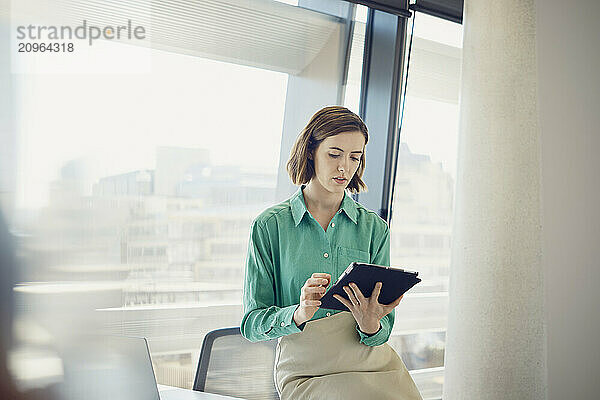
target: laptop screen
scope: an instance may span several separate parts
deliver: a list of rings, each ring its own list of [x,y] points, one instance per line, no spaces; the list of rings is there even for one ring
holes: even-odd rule
[[[63,356],[64,372],[63,398],[70,400],[160,400],[146,340],[145,338],[117,336],[103,336],[88,340],[68,350]]]

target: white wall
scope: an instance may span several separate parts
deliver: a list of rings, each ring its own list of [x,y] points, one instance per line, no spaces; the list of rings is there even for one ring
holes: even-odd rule
[[[538,98],[541,137],[541,176],[543,264],[546,287],[546,297],[548,400],[600,398],[600,252],[600,0],[537,0],[536,5],[537,18]]]

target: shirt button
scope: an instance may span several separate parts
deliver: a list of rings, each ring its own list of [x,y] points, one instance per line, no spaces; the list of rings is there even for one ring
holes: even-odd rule
[[[331,227],[335,227],[335,223],[331,223]]]
[[[282,327],[285,326],[285,322],[281,322],[281,324],[280,324]]]
[[[329,254],[328,253],[324,253],[323,257],[324,256],[326,258],[330,257],[329,256]]]
[[[329,313],[328,311],[326,314],[327,317],[330,317],[331,315],[330,311]]]

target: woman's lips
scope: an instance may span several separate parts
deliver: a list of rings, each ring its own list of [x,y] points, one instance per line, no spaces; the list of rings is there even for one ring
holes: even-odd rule
[[[345,183],[348,180],[344,179],[333,178],[333,179],[336,183],[341,184]]]

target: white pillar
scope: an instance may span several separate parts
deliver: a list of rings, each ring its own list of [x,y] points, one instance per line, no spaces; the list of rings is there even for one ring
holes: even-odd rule
[[[444,400],[489,399],[505,400],[544,399],[546,395],[544,341],[543,277],[541,261],[540,190],[540,153],[537,100],[535,5],[533,0],[466,0],[464,14],[464,33],[458,170],[446,350]]]

